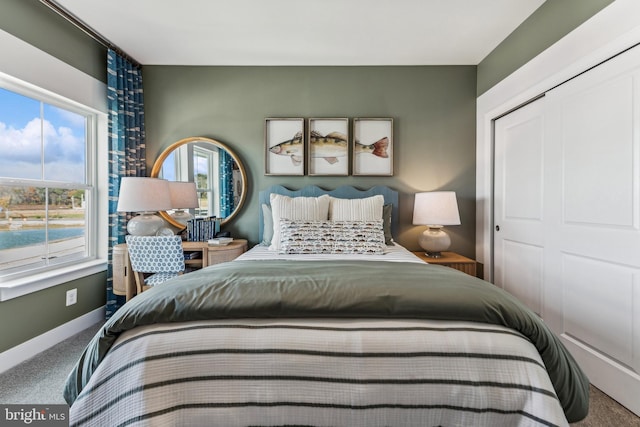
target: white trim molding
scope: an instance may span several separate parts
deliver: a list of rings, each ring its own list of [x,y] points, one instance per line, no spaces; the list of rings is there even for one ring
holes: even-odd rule
[[[9,370],[66,339],[71,337],[100,322],[104,322],[105,314],[105,307],[103,306],[46,332],[10,349],[0,353],[0,374]]]
[[[550,89],[629,48],[640,43],[640,23],[637,18],[640,14],[640,2],[636,0],[616,0],[566,36],[527,63],[483,94],[477,99],[476,172],[476,259],[485,265],[484,273],[487,280],[492,280],[493,268],[492,240],[493,226],[493,120],[521,105],[543,94]]]
[[[105,259],[97,259],[84,262],[68,267],[31,275],[27,277],[0,283],[0,302],[2,302],[55,286],[105,271],[107,267]]]

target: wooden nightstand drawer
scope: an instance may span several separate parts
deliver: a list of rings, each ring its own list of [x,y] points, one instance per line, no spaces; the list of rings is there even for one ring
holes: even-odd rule
[[[227,262],[233,260],[242,254],[247,251],[247,240],[241,239],[236,239],[227,245],[221,246],[216,246],[208,245],[208,265],[212,265]]]
[[[443,265],[463,272],[472,276],[477,277],[478,270],[476,261],[453,252],[442,252],[442,258],[432,258],[427,256],[424,251],[415,251],[414,254],[427,263],[432,264]]]
[[[248,242],[244,239],[235,239],[227,245],[219,246],[210,245],[206,242],[199,242],[183,241],[183,247],[185,251],[194,252],[201,252],[201,257],[187,261],[186,263],[193,268],[198,268],[233,260],[246,251]]]

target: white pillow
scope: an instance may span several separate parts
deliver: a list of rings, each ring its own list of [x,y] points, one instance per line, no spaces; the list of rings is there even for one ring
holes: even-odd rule
[[[299,220],[328,220],[330,196],[326,195],[318,197],[290,197],[272,193],[270,196],[270,200],[273,222],[273,236],[269,250],[280,250],[280,219]]]
[[[330,202],[329,219],[333,221],[364,221],[381,220],[383,216],[384,197],[380,195],[370,197],[361,199],[344,199],[331,197]]]

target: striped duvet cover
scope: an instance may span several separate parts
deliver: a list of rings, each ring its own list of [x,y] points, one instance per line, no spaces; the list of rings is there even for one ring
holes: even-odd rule
[[[341,426],[563,426],[567,423],[544,366],[534,346],[522,335],[504,327],[470,323],[408,320],[268,320],[246,320],[193,322],[177,325],[159,324],[134,329],[121,335],[71,409],[72,426],[101,426],[147,425],[180,426],[265,426],[288,425]]]
[[[133,298],[112,317],[90,343],[66,382],[65,391],[72,426],[541,426],[564,426],[585,417],[588,406],[588,380],[563,346],[534,313],[497,287],[452,269],[416,262],[393,250],[388,263],[346,259],[309,261],[268,260],[253,252],[236,261],[209,267],[169,281]]]

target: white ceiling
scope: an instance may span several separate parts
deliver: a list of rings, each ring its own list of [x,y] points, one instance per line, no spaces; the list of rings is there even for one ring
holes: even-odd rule
[[[179,0],[55,0],[64,8],[143,65],[460,65],[477,64],[546,0]]]

